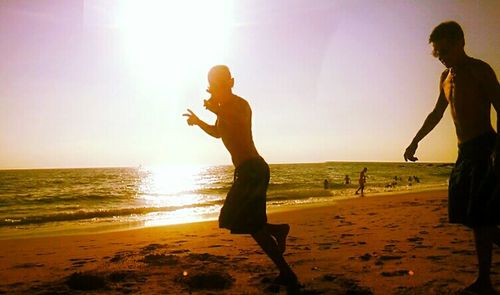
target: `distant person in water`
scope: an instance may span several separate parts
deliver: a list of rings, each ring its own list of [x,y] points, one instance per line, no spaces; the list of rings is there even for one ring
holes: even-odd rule
[[[350,179],[349,175],[345,175],[345,180],[344,178],[345,181],[346,186],[348,184],[350,184]]]
[[[326,178],[323,183],[324,189],[329,189],[329,182]]]
[[[366,181],[366,175],[367,169],[366,167],[360,172],[359,181],[359,187],[356,191],[355,194],[358,194],[361,189],[361,196],[364,196],[364,189]]]
[[[262,249],[281,271],[273,283],[294,287],[298,285],[297,277],[283,257],[286,247],[286,239],[290,229],[289,224],[267,224],[266,205],[266,193],[270,177],[270,172],[267,164],[257,151],[252,138],[252,113],[249,103],[232,92],[234,81],[227,66],[217,64],[208,73],[209,86],[207,91],[212,96],[204,102],[204,107],[216,115],[217,119],[214,125],[210,125],[201,120],[190,110],[183,115],[187,117],[188,126],[197,125],[206,133],[216,138],[221,138],[223,143],[230,154],[235,167],[233,184],[227,195],[219,217],[219,227],[229,229],[232,234],[250,234]]]
[[[416,161],[415,153],[419,143],[440,121],[449,104],[455,126],[458,142],[458,159],[450,175],[448,194],[449,222],[463,224],[473,229],[479,268],[478,278],[464,290],[469,294],[496,294],[490,279],[490,273],[493,243],[500,244],[500,231],[497,226],[500,222],[500,210],[498,188],[500,181],[500,138],[491,125],[490,110],[493,105],[498,117],[500,110],[500,85],[492,68],[485,62],[468,56],[464,50],[465,41],[462,29],[456,22],[445,22],[437,26],[430,35],[429,41],[433,48],[433,54],[446,68],[441,75],[439,85],[439,94],[435,107],[425,120],[423,124],[404,153],[405,161]],[[497,120],[497,130],[500,130],[500,120]],[[497,194],[493,193],[496,186]]]

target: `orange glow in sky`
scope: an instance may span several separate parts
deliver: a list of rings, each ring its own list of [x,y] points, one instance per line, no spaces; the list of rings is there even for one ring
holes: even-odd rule
[[[207,84],[206,73],[212,65],[223,63],[229,65],[235,78],[234,92],[248,100],[253,110],[253,129],[256,146],[267,162],[377,161],[401,161],[404,150],[433,107],[438,95],[438,79],[444,68],[431,54],[428,37],[432,29],[442,21],[455,20],[465,29],[466,52],[489,63],[499,76],[500,1],[404,1],[290,0],[145,1],[49,0],[27,1],[3,0],[0,6],[0,168],[119,166],[181,164],[230,164],[230,159],[221,142],[204,135],[200,130],[188,127],[181,115],[189,107],[207,121],[212,123],[216,119],[202,107]],[[422,161],[454,161],[456,156],[456,136],[448,110],[441,123],[420,145],[417,155]]]

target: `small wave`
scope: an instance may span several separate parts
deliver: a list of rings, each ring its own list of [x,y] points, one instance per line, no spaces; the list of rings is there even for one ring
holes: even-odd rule
[[[5,226],[12,226],[47,223],[52,222],[59,222],[83,220],[98,218],[108,218],[124,216],[138,215],[142,215],[155,212],[165,212],[188,208],[194,208],[207,207],[216,205],[220,205],[223,201],[214,201],[201,204],[180,206],[162,207],[143,207],[103,210],[84,211],[82,210],[74,212],[52,214],[31,216],[21,217],[23,218],[15,217],[7,217],[0,221],[0,227]]]

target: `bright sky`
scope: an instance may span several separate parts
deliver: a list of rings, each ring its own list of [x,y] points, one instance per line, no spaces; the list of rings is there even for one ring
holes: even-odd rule
[[[186,124],[181,114],[189,107],[202,118],[212,123],[215,118],[203,108],[207,85],[206,74],[212,65],[223,63],[229,65],[235,78],[235,93],[247,99],[252,106],[254,139],[259,151],[268,162],[377,161],[401,161],[404,150],[434,105],[438,94],[438,79],[444,67],[432,57],[428,37],[432,29],[442,21],[455,20],[461,24],[466,34],[466,52],[485,61],[500,75],[500,1],[428,1],[237,0],[122,1],[2,0],[0,7],[0,168],[122,166],[173,164],[230,164],[230,157],[221,142]],[[456,156],[456,136],[448,111],[441,123],[420,145],[417,155],[423,161],[454,161]]]

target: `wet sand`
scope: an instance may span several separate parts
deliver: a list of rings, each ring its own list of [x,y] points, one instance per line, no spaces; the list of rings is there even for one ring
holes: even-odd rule
[[[269,214],[270,223],[290,223],[291,229],[285,256],[305,286],[298,294],[455,294],[474,280],[476,273],[476,260],[471,232],[464,227],[447,223],[447,207],[446,190],[414,193],[386,195],[344,200],[328,206],[301,208]],[[273,265],[248,235],[230,235],[227,231],[219,229],[215,221],[159,227],[100,234],[7,240],[0,241],[0,294],[190,294],[286,294],[287,290],[270,282],[278,274]],[[492,278],[496,288],[500,291],[500,250],[495,246]]]

